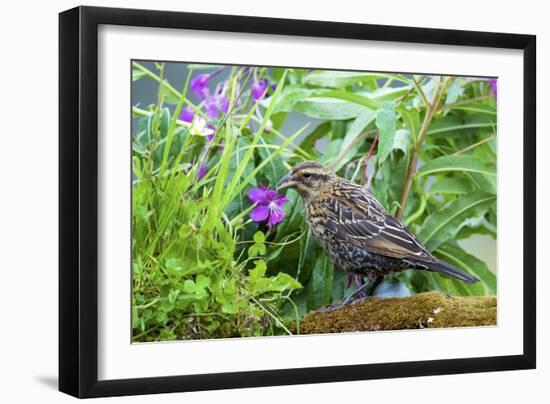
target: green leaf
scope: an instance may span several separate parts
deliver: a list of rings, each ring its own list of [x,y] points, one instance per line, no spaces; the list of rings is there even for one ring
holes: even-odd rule
[[[288,290],[292,290],[302,288],[302,285],[295,279],[288,274],[283,272],[279,272],[271,281],[269,285],[267,290],[272,291],[282,292]]]
[[[263,260],[256,260],[255,263],[255,268],[251,269],[249,272],[249,281],[252,282],[264,277],[266,272],[267,268],[266,262]]]
[[[433,250],[448,240],[454,238],[458,232],[463,226],[468,224],[468,220],[474,218],[478,218],[486,214],[489,208],[496,200],[496,196],[491,194],[480,191],[478,191],[459,197],[439,210],[428,216],[424,222],[420,231],[417,235],[420,240],[429,250]]]
[[[328,258],[324,253],[316,257],[311,279],[308,285],[308,293],[307,304],[308,310],[313,310],[328,304],[331,303],[333,275],[333,267]]]
[[[409,86],[402,86],[400,87],[385,87],[377,89],[373,91],[365,92],[359,92],[355,94],[360,95],[366,97],[373,102],[380,104],[387,101],[397,103],[401,97],[409,91],[411,87]]]
[[[467,173],[467,175],[476,186],[479,189],[489,193],[496,194],[497,186],[497,176],[492,176],[475,173]]]
[[[392,149],[395,150],[397,149],[402,151],[405,155],[409,153],[408,152],[412,143],[412,139],[411,134],[407,129],[398,129],[395,133],[393,146]]]
[[[328,135],[331,129],[331,125],[330,122],[324,122],[319,125],[309,134],[303,138],[299,144],[300,147],[311,153],[311,152],[316,153],[315,147],[316,141]]]
[[[495,295],[497,291],[495,274],[489,270],[488,265],[473,255],[469,254],[455,243],[446,243],[437,248],[435,255],[447,262],[479,278],[481,282],[470,285],[465,285],[469,292],[469,294],[476,295],[485,295],[484,285],[492,295]],[[451,282],[460,282],[454,280]]]
[[[396,128],[396,123],[395,104],[391,102],[384,102],[377,111],[376,122],[375,121],[377,127],[380,131],[380,135],[378,147],[379,163],[382,164],[391,152],[394,146],[394,140]]]
[[[376,111],[369,109],[365,109],[351,124],[346,134],[340,147],[340,150],[343,151],[349,148],[345,155],[340,158],[337,165],[332,168],[336,172],[350,161],[350,160],[357,152],[364,142],[358,142],[351,147],[350,146],[364,131],[374,120],[376,116]]]
[[[264,168],[261,172],[266,177],[269,182],[268,186],[274,188],[285,174],[287,174],[288,171],[284,164],[282,157],[279,155],[270,160],[268,164]],[[262,146],[268,143],[262,138],[260,138],[260,143],[257,149],[260,160],[261,161],[267,160],[271,153],[271,150]]]
[[[183,286],[184,291],[190,294],[194,294],[196,290],[197,289],[194,281],[189,279],[184,281]]]
[[[169,84],[167,80],[165,80],[160,83],[160,90],[161,96],[165,97],[164,98],[164,101],[171,104],[178,104],[181,95],[178,91],[174,92],[174,88]]]
[[[323,162],[327,163],[336,158],[342,148],[341,145],[343,141],[341,138],[339,139],[330,140],[326,146],[323,154],[320,160]]]
[[[302,222],[302,231],[307,231],[306,235],[300,239],[300,254],[297,272],[300,283],[304,284],[310,280],[310,277],[317,258],[320,255],[324,255],[310,231],[308,225],[304,222]]]
[[[448,86],[445,104],[455,103],[461,95],[462,96],[464,92],[464,88],[465,80],[459,77],[452,79],[452,83]]]
[[[294,107],[295,111],[300,112],[310,117],[327,120],[342,120],[351,119],[357,117],[364,109],[362,106],[338,99],[332,98],[308,98],[296,103]]]
[[[429,161],[421,167],[416,174],[418,177],[426,175],[433,175],[441,173],[458,171],[459,172],[464,172],[482,174],[493,176],[496,176],[496,168],[494,164],[486,163],[474,157],[463,155],[446,155]]]
[[[409,131],[413,139],[416,139],[419,129],[421,125],[421,121],[419,112],[415,109],[408,109],[405,104],[400,104],[397,108],[397,110],[400,114],[402,119],[404,122],[405,126]]]
[[[364,95],[359,95],[359,94],[346,91],[336,90],[330,90],[323,92],[315,94],[315,97],[319,97],[326,98],[336,99],[345,101],[368,108],[373,109],[377,109],[379,106],[379,102]]]
[[[492,115],[496,115],[496,106],[493,100],[490,104],[483,102],[470,102],[453,106],[449,106],[449,109],[454,110],[465,111],[470,112],[487,114]]]
[[[204,289],[210,286],[210,278],[202,274],[200,274],[197,276],[196,283],[197,288]]]
[[[138,328],[140,323],[137,306],[134,303],[132,306],[132,328]]]
[[[436,135],[447,136],[449,133],[454,136],[462,136],[470,130],[489,127],[496,127],[496,117],[494,116],[483,113],[479,113],[477,114],[468,114],[463,117],[450,114],[442,118],[432,121],[427,133],[431,136]]]
[[[277,226],[277,234],[274,241],[277,242],[281,242],[283,237],[289,234],[300,231],[303,223],[303,205],[298,193],[294,190],[290,190],[286,193],[286,197],[290,200],[288,204],[284,205],[284,209],[287,213],[282,223]]]
[[[308,89],[296,86],[289,85],[284,88],[281,93],[274,107],[273,114],[284,112],[291,112],[297,102],[301,101],[313,95],[317,92],[322,92],[326,90],[316,90]],[[259,103],[263,106],[267,108],[271,104],[273,96],[265,98]]]
[[[176,277],[181,277],[197,272],[196,263],[191,261],[187,259],[185,261],[180,258],[167,258],[165,265],[166,271],[168,275]]]
[[[429,190],[429,193],[434,194],[456,194],[458,195],[467,194],[473,191],[473,187],[471,182],[463,178],[457,177],[447,177],[440,179],[433,184]]]
[[[254,234],[253,239],[256,243],[264,243],[265,241],[265,235],[262,231],[258,231]]]
[[[346,87],[355,84],[359,84],[383,78],[393,77],[394,79],[396,76],[387,74],[379,73],[350,72],[342,71],[315,71],[308,74],[304,79],[305,84],[316,86],[338,88]]]
[[[159,119],[156,118],[156,114],[153,113],[148,116],[148,119],[146,129],[147,140],[145,141],[148,143],[156,136],[161,137],[159,138],[164,139],[167,133],[169,125],[170,119],[170,112],[168,108],[160,108],[160,114]],[[155,151],[156,153],[161,148],[157,148]],[[161,149],[164,150],[164,144]]]
[[[132,81],[136,81],[143,77],[147,75],[144,71],[137,69],[133,68],[135,69],[132,69]]]

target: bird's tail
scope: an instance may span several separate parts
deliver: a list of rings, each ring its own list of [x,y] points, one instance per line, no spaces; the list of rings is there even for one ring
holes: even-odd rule
[[[475,283],[479,281],[479,279],[443,261],[437,261],[429,264],[428,266],[430,271],[437,272],[441,274],[464,282],[469,283]]]

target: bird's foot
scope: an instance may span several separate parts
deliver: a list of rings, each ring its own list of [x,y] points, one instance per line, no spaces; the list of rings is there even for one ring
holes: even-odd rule
[[[320,313],[327,313],[341,308],[348,305],[353,304],[361,303],[365,301],[371,297],[367,296],[358,298],[354,296],[349,296],[349,297],[345,299],[341,302],[324,308],[317,311]]]

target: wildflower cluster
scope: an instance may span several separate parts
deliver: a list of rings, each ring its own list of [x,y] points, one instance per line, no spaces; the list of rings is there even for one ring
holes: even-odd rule
[[[223,72],[227,67],[223,66],[215,69],[211,72],[198,74],[191,79],[190,88],[199,102],[196,106],[185,106],[181,111],[179,118],[180,120],[191,124],[190,135],[205,137],[209,143],[215,139],[217,130],[215,124],[219,123],[225,114],[229,112],[230,103],[227,94],[229,86],[229,80],[222,80],[217,83],[212,92],[213,80]],[[285,212],[281,208],[289,200],[263,185],[259,188],[250,189],[249,197],[254,205],[249,217],[255,222],[266,222],[269,229],[281,222],[285,216]],[[249,87],[250,96],[254,103],[258,102],[272,94],[275,88],[275,84],[265,77],[261,77],[258,72],[258,68],[242,68],[243,77],[250,75],[254,78]],[[209,146],[207,143],[203,154],[203,160],[198,162],[197,178],[199,182],[206,174],[208,168]],[[238,98],[235,102],[237,109],[243,106],[242,100]],[[262,116],[258,107],[255,112],[261,120]],[[266,132],[270,129],[270,122],[268,122]],[[239,94],[244,99],[246,94]]]

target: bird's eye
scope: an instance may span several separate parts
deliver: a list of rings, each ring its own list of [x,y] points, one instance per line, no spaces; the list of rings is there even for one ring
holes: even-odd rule
[[[312,175],[309,173],[305,173],[301,175],[303,176],[302,177],[306,179],[310,179]]]

